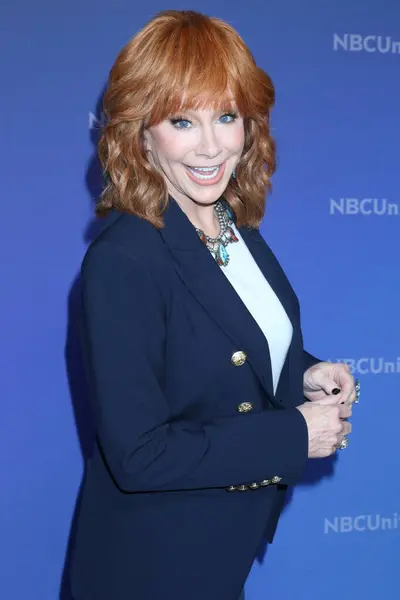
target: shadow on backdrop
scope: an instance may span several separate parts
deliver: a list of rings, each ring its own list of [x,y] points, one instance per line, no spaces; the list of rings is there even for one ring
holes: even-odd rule
[[[320,484],[324,479],[333,477],[335,464],[338,459],[337,453],[330,457],[323,459],[317,459],[309,460],[307,466],[305,473],[301,482],[295,487],[305,487],[314,486]],[[256,559],[260,564],[263,564],[268,550],[268,542],[263,539],[258,548]],[[295,488],[289,488],[286,497],[282,513],[289,508],[295,494]]]
[[[91,418],[89,400],[81,346],[79,329],[80,315],[80,277],[79,272],[71,287],[68,299],[68,320],[65,356],[70,393],[74,414],[77,432],[81,448],[84,466],[91,455],[94,441],[94,430]],[[93,153],[89,160],[85,179],[90,198],[90,209],[92,214],[104,184],[101,165],[97,155],[97,147],[103,121],[103,96],[106,88],[103,88],[98,100],[90,132],[90,136],[93,147]],[[73,600],[70,589],[69,575],[71,556],[75,537],[77,516],[79,511],[84,473],[78,492],[71,525],[61,583],[59,600]],[[337,456],[335,455],[327,459],[309,461],[303,480],[299,485],[304,486],[316,485],[326,478],[332,477]],[[86,245],[95,239],[106,225],[107,220],[96,219],[93,215],[88,224],[83,235]],[[263,539],[258,549],[256,559],[262,564],[265,560],[269,544]],[[292,487],[287,493],[283,513],[292,501],[294,491]]]
[[[72,284],[68,297],[67,308],[68,314],[65,353],[66,368],[77,433],[81,449],[84,466],[84,471],[77,495],[68,541],[60,588],[59,600],[73,600],[70,588],[70,582],[69,578],[71,558],[75,538],[77,517],[79,512],[82,489],[87,461],[90,459],[94,442],[94,430],[91,416],[88,390],[80,341],[80,320],[81,316],[80,291],[80,276],[79,271]],[[101,165],[97,155],[97,145],[100,135],[103,118],[102,108],[105,89],[104,87],[98,100],[89,132],[91,141],[93,145],[93,152],[88,163],[85,179],[90,201],[90,213],[92,214],[104,184]],[[82,237],[87,245],[99,234],[104,227],[106,221],[97,219],[93,216],[86,227]]]

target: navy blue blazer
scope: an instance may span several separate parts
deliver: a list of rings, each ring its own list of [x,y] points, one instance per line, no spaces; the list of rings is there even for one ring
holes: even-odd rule
[[[305,420],[295,407],[303,402],[303,372],[318,360],[303,350],[298,299],[280,265],[258,230],[239,228],[243,239],[282,303],[293,325],[293,338],[275,396],[273,392],[268,341],[176,202],[171,197],[161,231],[135,216],[114,212],[106,229],[90,246],[82,263],[83,338],[97,437],[96,446],[85,475],[72,567],[72,587],[76,600],[237,600],[263,537],[272,542],[287,486],[294,486],[301,478],[307,462],[308,438]]]

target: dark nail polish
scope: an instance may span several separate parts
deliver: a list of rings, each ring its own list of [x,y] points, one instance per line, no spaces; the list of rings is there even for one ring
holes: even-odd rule
[[[335,388],[332,390],[332,394],[336,395],[340,393],[340,389],[339,388]]]

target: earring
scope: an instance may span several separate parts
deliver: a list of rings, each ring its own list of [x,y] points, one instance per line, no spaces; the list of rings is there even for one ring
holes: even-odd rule
[[[236,168],[234,168],[232,174],[232,178],[235,179],[236,179]]]

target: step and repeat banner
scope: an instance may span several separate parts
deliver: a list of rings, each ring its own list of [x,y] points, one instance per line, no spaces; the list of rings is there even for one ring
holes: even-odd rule
[[[259,552],[246,585],[247,600],[270,598],[323,600],[399,600],[398,564],[400,553],[400,265],[400,188],[399,177],[400,103],[400,5],[397,0],[320,0],[178,1],[87,0],[83,1],[3,0],[0,10],[1,83],[1,188],[0,249],[1,253],[0,334],[1,390],[0,597],[9,600],[70,600],[67,592],[68,546],[85,458],[90,451],[92,431],[76,327],[79,267],[86,248],[98,229],[92,211],[102,183],[95,149],[103,117],[101,100],[109,69],[122,46],[158,11],[169,8],[198,10],[225,19],[237,29],[275,83],[277,100],[271,121],[280,159],[262,231],[285,269],[301,301],[306,349],[325,360],[346,361],[361,384],[361,400],[354,410],[350,446],[331,460],[311,462],[303,482],[290,494],[274,543]]]

